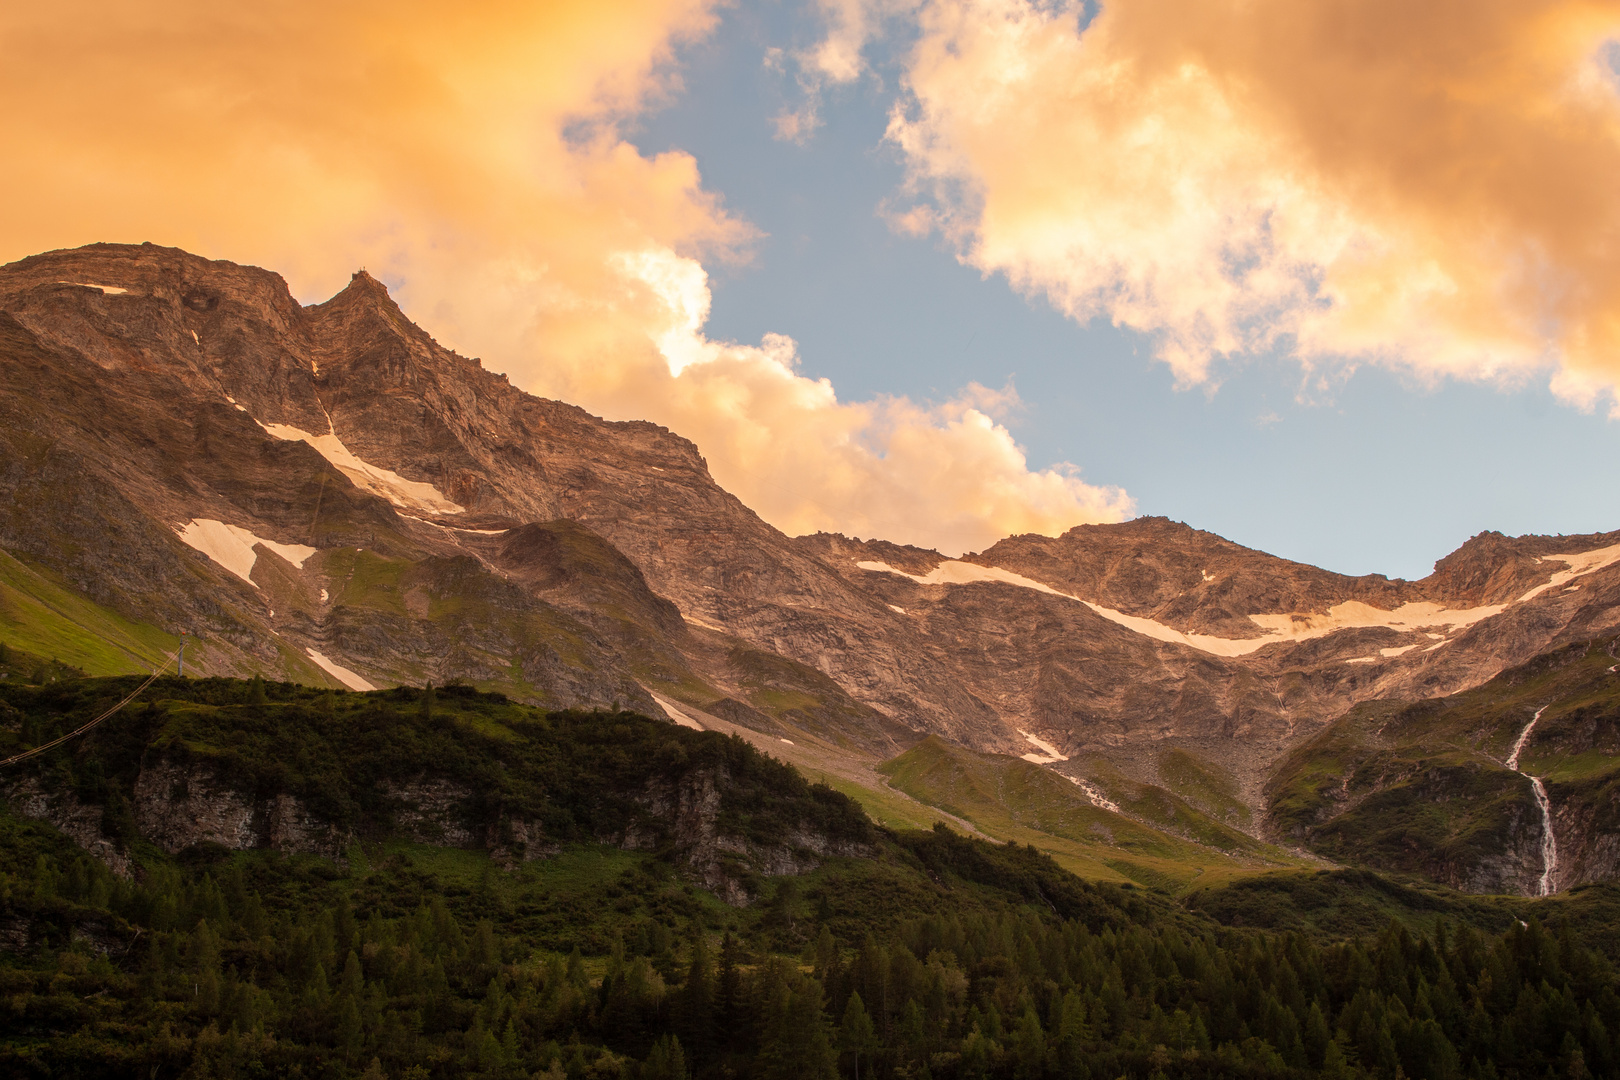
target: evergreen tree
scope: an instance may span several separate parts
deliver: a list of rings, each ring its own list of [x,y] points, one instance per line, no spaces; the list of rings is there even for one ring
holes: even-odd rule
[[[747,1024],[740,966],[742,962],[742,946],[729,931],[722,940],[716,983],[715,1017],[723,1041],[728,1049],[739,1045],[745,1037]]]
[[[773,961],[766,972],[764,987],[764,1007],[757,1075],[767,1080],[837,1080],[836,1062],[822,1006],[822,986],[814,977],[801,975],[780,961]]]
[[[642,1080],[687,1080],[688,1076],[684,1053],[679,1039],[673,1035],[665,1035],[655,1042],[641,1070]]]
[[[1013,1047],[1016,1062],[1014,1075],[1020,1080],[1040,1080],[1045,1071],[1047,1054],[1046,1037],[1034,1008],[1029,1006],[1025,1011],[1014,1034]]]
[[[686,980],[677,998],[676,1006],[677,1020],[686,1045],[691,1049],[694,1060],[705,1060],[712,1050],[715,1013],[715,990],[713,966],[708,953],[705,937],[701,931],[693,937],[692,952]]]
[[[859,994],[855,992],[851,994],[844,1012],[838,1035],[838,1050],[852,1055],[855,1080],[859,1080],[861,1054],[871,1051],[876,1045],[875,1028]]]

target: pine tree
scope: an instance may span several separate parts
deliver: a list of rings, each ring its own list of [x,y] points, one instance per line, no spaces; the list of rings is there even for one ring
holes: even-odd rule
[[[685,1062],[685,1056],[679,1039],[672,1035],[666,1035],[655,1042],[643,1066],[640,1074],[643,1080],[687,1080],[688,1074]]]
[[[1308,1059],[1308,1064],[1313,1067],[1322,1067],[1328,1046],[1332,1041],[1332,1032],[1318,1003],[1313,1001],[1308,1012],[1302,1038]]]
[[[1084,1045],[1090,1036],[1086,1018],[1086,1007],[1084,999],[1078,990],[1072,988],[1064,995],[1060,1007],[1060,1015],[1056,1033],[1056,1050],[1060,1069],[1066,1074],[1074,1072],[1080,1064],[1084,1053]]]
[[[679,994],[676,1003],[677,1021],[695,1060],[705,1060],[712,1049],[715,1012],[715,994],[714,973],[704,936],[701,931],[694,936],[691,955],[686,981]]]
[[[835,973],[839,960],[837,945],[827,926],[822,925],[813,948],[814,975],[826,985],[831,985],[831,975]]]
[[[740,967],[742,960],[741,946],[729,931],[722,940],[716,983],[715,1015],[722,1040],[728,1048],[738,1046],[745,1035],[746,1020]]]
[[[1020,1080],[1038,1080],[1045,1072],[1047,1050],[1045,1034],[1033,1007],[1028,1007],[1024,1013],[1014,1034],[1013,1048],[1016,1059],[1015,1075]]]
[[[851,994],[844,1012],[838,1036],[838,1050],[853,1055],[855,1080],[859,1080],[860,1056],[876,1047],[875,1028],[859,994],[855,992]]]
[[[771,963],[763,979],[764,1013],[757,1074],[767,1080],[836,1080],[837,1068],[822,1006],[822,986],[813,977],[802,976],[780,961]]]

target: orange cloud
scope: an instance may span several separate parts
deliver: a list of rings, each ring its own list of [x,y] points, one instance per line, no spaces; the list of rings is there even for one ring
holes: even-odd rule
[[[929,0],[919,11],[920,38],[905,60],[909,100],[890,123],[922,201],[899,224],[943,230],[969,263],[1047,297],[1078,320],[1102,316],[1158,335],[1161,354],[1185,383],[1209,379],[1213,360],[1284,345],[1308,364],[1363,360],[1399,364],[1423,374],[1514,380],[1551,367],[1555,390],[1586,405],[1620,381],[1620,105],[1615,63],[1620,6],[1615,0],[1321,0],[1117,0],[1082,30],[1079,4],[1039,4],[1021,0]]]
[[[712,27],[714,0],[607,0],[591,4],[474,0],[450,6],[413,1],[234,5],[196,0],[156,0],[132,5],[12,4],[0,10],[0,142],[8,153],[0,178],[0,252],[6,258],[98,240],[154,241],[281,270],[302,298],[325,298],[359,265],[399,282],[402,306],[443,340],[483,356],[525,388],[564,397],[609,416],[651,418],[697,440],[718,480],[789,532],[825,527],[963,549],[1023,528],[1048,531],[1129,512],[1120,492],[1089,487],[1064,470],[1031,472],[1007,431],[969,400],[929,409],[905,401],[841,404],[829,385],[795,373],[791,342],[774,336],[758,347],[711,342],[701,335],[709,298],[700,258],[739,257],[754,233],[704,190],[693,158],[678,152],[646,157],[621,138],[617,125],[673,89],[672,47]]]
[[[554,342],[544,379],[561,397],[612,404],[611,414],[624,418],[654,416],[697,441],[717,478],[769,521],[791,534],[828,530],[930,546],[953,554],[984,546],[1012,532],[1057,533],[1079,522],[1119,521],[1132,513],[1132,503],[1122,490],[1086,484],[1069,468],[1032,471],[1007,429],[993,418],[1016,399],[972,386],[944,406],[922,406],[900,397],[854,404],[839,401],[830,382],[798,375],[795,342],[772,333],[758,347],[711,341],[701,333],[710,306],[706,277],[699,263],[664,249],[618,255],[624,291],[608,308],[581,307],[545,316],[543,336]],[[609,314],[635,316],[621,323]]]

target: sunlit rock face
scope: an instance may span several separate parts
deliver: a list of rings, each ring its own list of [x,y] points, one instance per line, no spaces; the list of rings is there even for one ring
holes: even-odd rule
[[[958,559],[877,539],[782,535],[712,481],[698,446],[653,423],[609,423],[564,403],[536,398],[431,339],[362,271],[331,301],[303,308],[276,274],[152,246],[101,245],[27,258],[0,271],[0,547],[121,620],[196,637],[187,664],[198,673],[264,674],[351,688],[461,679],[554,707],[620,704],[664,716],[652,694],[780,739],[871,759],[890,757],[929,734],[1094,780],[1097,760],[1142,783],[1165,784],[1164,751],[1181,747],[1231,782],[1234,799],[1260,810],[1265,776],[1283,753],[1361,701],[1430,698],[1471,688],[1547,650],[1615,631],[1620,622],[1620,533],[1577,537],[1476,537],[1419,582],[1343,576],[1260,553],[1163,518],[1075,528],[1058,537],[1019,535]]]

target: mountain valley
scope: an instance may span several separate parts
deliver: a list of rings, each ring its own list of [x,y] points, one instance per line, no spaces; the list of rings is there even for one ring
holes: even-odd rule
[[[604,421],[568,404],[536,398],[427,336],[364,271],[328,302],[301,307],[276,274],[153,246],[91,245],[0,267],[0,635],[27,671],[53,660],[98,676],[147,672],[187,638],[186,671],[352,690],[461,683],[551,710],[617,708],[734,734],[856,799],[879,824],[950,826],[1039,847],[1082,876],[1178,892],[1218,879],[1344,864],[1425,878],[1467,891],[1537,895],[1549,819],[1561,861],[1556,889],[1610,879],[1620,867],[1620,813],[1608,768],[1620,699],[1609,693],[1620,621],[1620,532],[1564,537],[1477,535],[1419,581],[1345,576],[1276,558],[1160,517],[1013,538],[961,556],[840,535],[784,536],[715,483],[696,445],[652,423]],[[1546,708],[1516,777],[1505,761],[1534,708]],[[1529,777],[1547,781],[1544,815]]]

